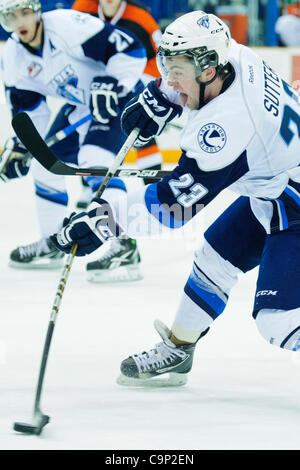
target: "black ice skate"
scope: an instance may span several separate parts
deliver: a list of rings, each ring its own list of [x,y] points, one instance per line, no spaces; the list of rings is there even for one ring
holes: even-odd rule
[[[32,243],[28,245],[18,247],[11,252],[9,266],[14,268],[29,269],[58,269],[62,267],[64,254],[54,246],[50,239],[43,238],[37,242]]]
[[[157,320],[154,323],[155,328],[163,340],[161,343],[156,344],[155,348],[129,357],[121,363],[121,374],[117,380],[118,385],[137,386],[180,386],[186,384],[187,380],[187,373],[192,369],[194,351],[197,342],[190,344],[176,345],[170,341],[171,331],[161,321]],[[160,377],[165,374],[169,374],[169,377]],[[208,330],[201,334],[202,337]]]
[[[88,263],[86,268],[87,270],[87,277],[89,281],[94,282],[105,283],[114,282],[133,281],[142,279],[143,276],[140,270],[140,257],[136,242],[137,241],[130,238],[125,239],[119,239],[113,240],[110,247],[107,252],[103,254],[101,258],[93,262]]]

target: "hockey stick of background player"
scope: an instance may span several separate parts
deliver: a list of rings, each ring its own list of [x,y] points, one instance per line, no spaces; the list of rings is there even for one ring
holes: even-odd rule
[[[46,139],[45,143],[46,142],[48,146],[53,146],[53,145],[67,137],[74,132],[79,127],[93,118],[92,114],[88,114],[74,123],[75,124],[70,124],[66,127],[47,139]],[[29,154],[30,156],[30,151]]]
[[[92,120],[92,114],[88,114],[74,123],[69,125],[52,136],[46,139],[45,143],[46,142],[48,146],[52,146],[58,142],[64,139],[74,132],[79,127],[88,121]],[[3,151],[1,158],[0,167],[0,175],[4,171],[5,167],[9,160],[13,150],[8,148]],[[27,152],[21,157],[27,159],[32,158],[31,152]]]
[[[72,252],[69,254],[61,276],[52,308],[44,346],[40,368],[33,411],[33,424],[14,422],[14,430],[22,433],[40,435],[44,426],[49,422],[50,417],[42,413],[40,406],[41,396],[44,378],[50,346],[56,320],[69,273],[77,250],[77,245],[74,245]],[[27,113],[18,113],[15,117],[12,122],[13,127],[18,137],[28,150],[34,157],[45,152],[47,153],[48,147],[37,131]],[[108,170],[103,182],[97,192],[96,196],[100,197],[106,188],[109,182],[133,145],[139,133],[139,129],[134,129],[128,137],[119,152],[110,168]]]

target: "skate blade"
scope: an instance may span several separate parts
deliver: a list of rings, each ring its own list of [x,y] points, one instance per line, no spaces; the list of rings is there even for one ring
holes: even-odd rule
[[[28,263],[21,263],[14,261],[10,260],[8,264],[8,266],[15,269],[32,270],[57,270],[62,268],[64,263],[63,262],[63,258],[60,259],[46,262],[46,260],[42,259],[40,260]]]
[[[155,377],[147,379],[139,379],[127,377],[122,374],[118,377],[116,381],[118,385],[132,387],[142,387],[146,388],[153,387],[173,387],[182,386],[187,383],[187,378],[188,374],[180,374],[175,372],[164,375],[164,377]]]
[[[94,283],[109,283],[126,282],[130,282],[139,280],[143,279],[143,275],[140,270],[138,266],[129,266],[127,267],[120,267],[110,270],[101,270],[87,271],[87,281]]]

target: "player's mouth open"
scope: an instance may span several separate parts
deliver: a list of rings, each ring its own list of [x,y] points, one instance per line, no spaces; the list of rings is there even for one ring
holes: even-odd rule
[[[184,93],[180,92],[180,102],[181,106],[185,107],[184,106],[186,105],[188,97],[188,95]]]
[[[26,29],[21,29],[19,32],[20,35],[22,36],[26,36],[28,32]]]

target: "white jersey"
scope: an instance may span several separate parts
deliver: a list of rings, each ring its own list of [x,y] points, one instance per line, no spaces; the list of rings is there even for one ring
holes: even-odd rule
[[[234,69],[233,79],[226,80],[220,94],[199,110],[188,111],[188,120],[181,136],[181,146],[183,153],[178,166],[170,177],[132,195],[128,195],[128,214],[133,212],[131,206],[137,202],[145,206],[139,221],[139,234],[144,235],[157,232],[161,224],[173,228],[181,225],[199,210],[199,206],[207,204],[223,189],[227,187],[239,194],[250,197],[251,206],[254,213],[268,233],[288,228],[289,224],[300,223],[300,150],[299,146],[300,128],[300,104],[298,95],[260,58],[248,48],[233,41],[230,53],[229,61]],[[173,207],[177,204],[182,207],[182,211],[190,209],[191,215],[178,213],[168,218],[163,203]],[[119,217],[120,224],[129,227],[130,236],[138,236],[131,219],[120,212]],[[179,103],[178,96],[163,81],[161,89],[171,101]]]
[[[22,109],[28,112],[43,135],[49,116],[49,111],[46,104],[45,97],[50,96],[63,99],[67,102],[81,109],[81,114],[89,114],[90,85],[94,76],[111,76],[117,79],[119,85],[123,87],[120,97],[124,96],[134,89],[141,76],[146,63],[145,52],[142,45],[133,35],[90,15],[71,10],[63,10],[59,9],[42,14],[43,26],[43,50],[37,51],[21,43],[18,37],[15,33],[8,39],[3,51],[2,62],[2,75],[14,114]]]

